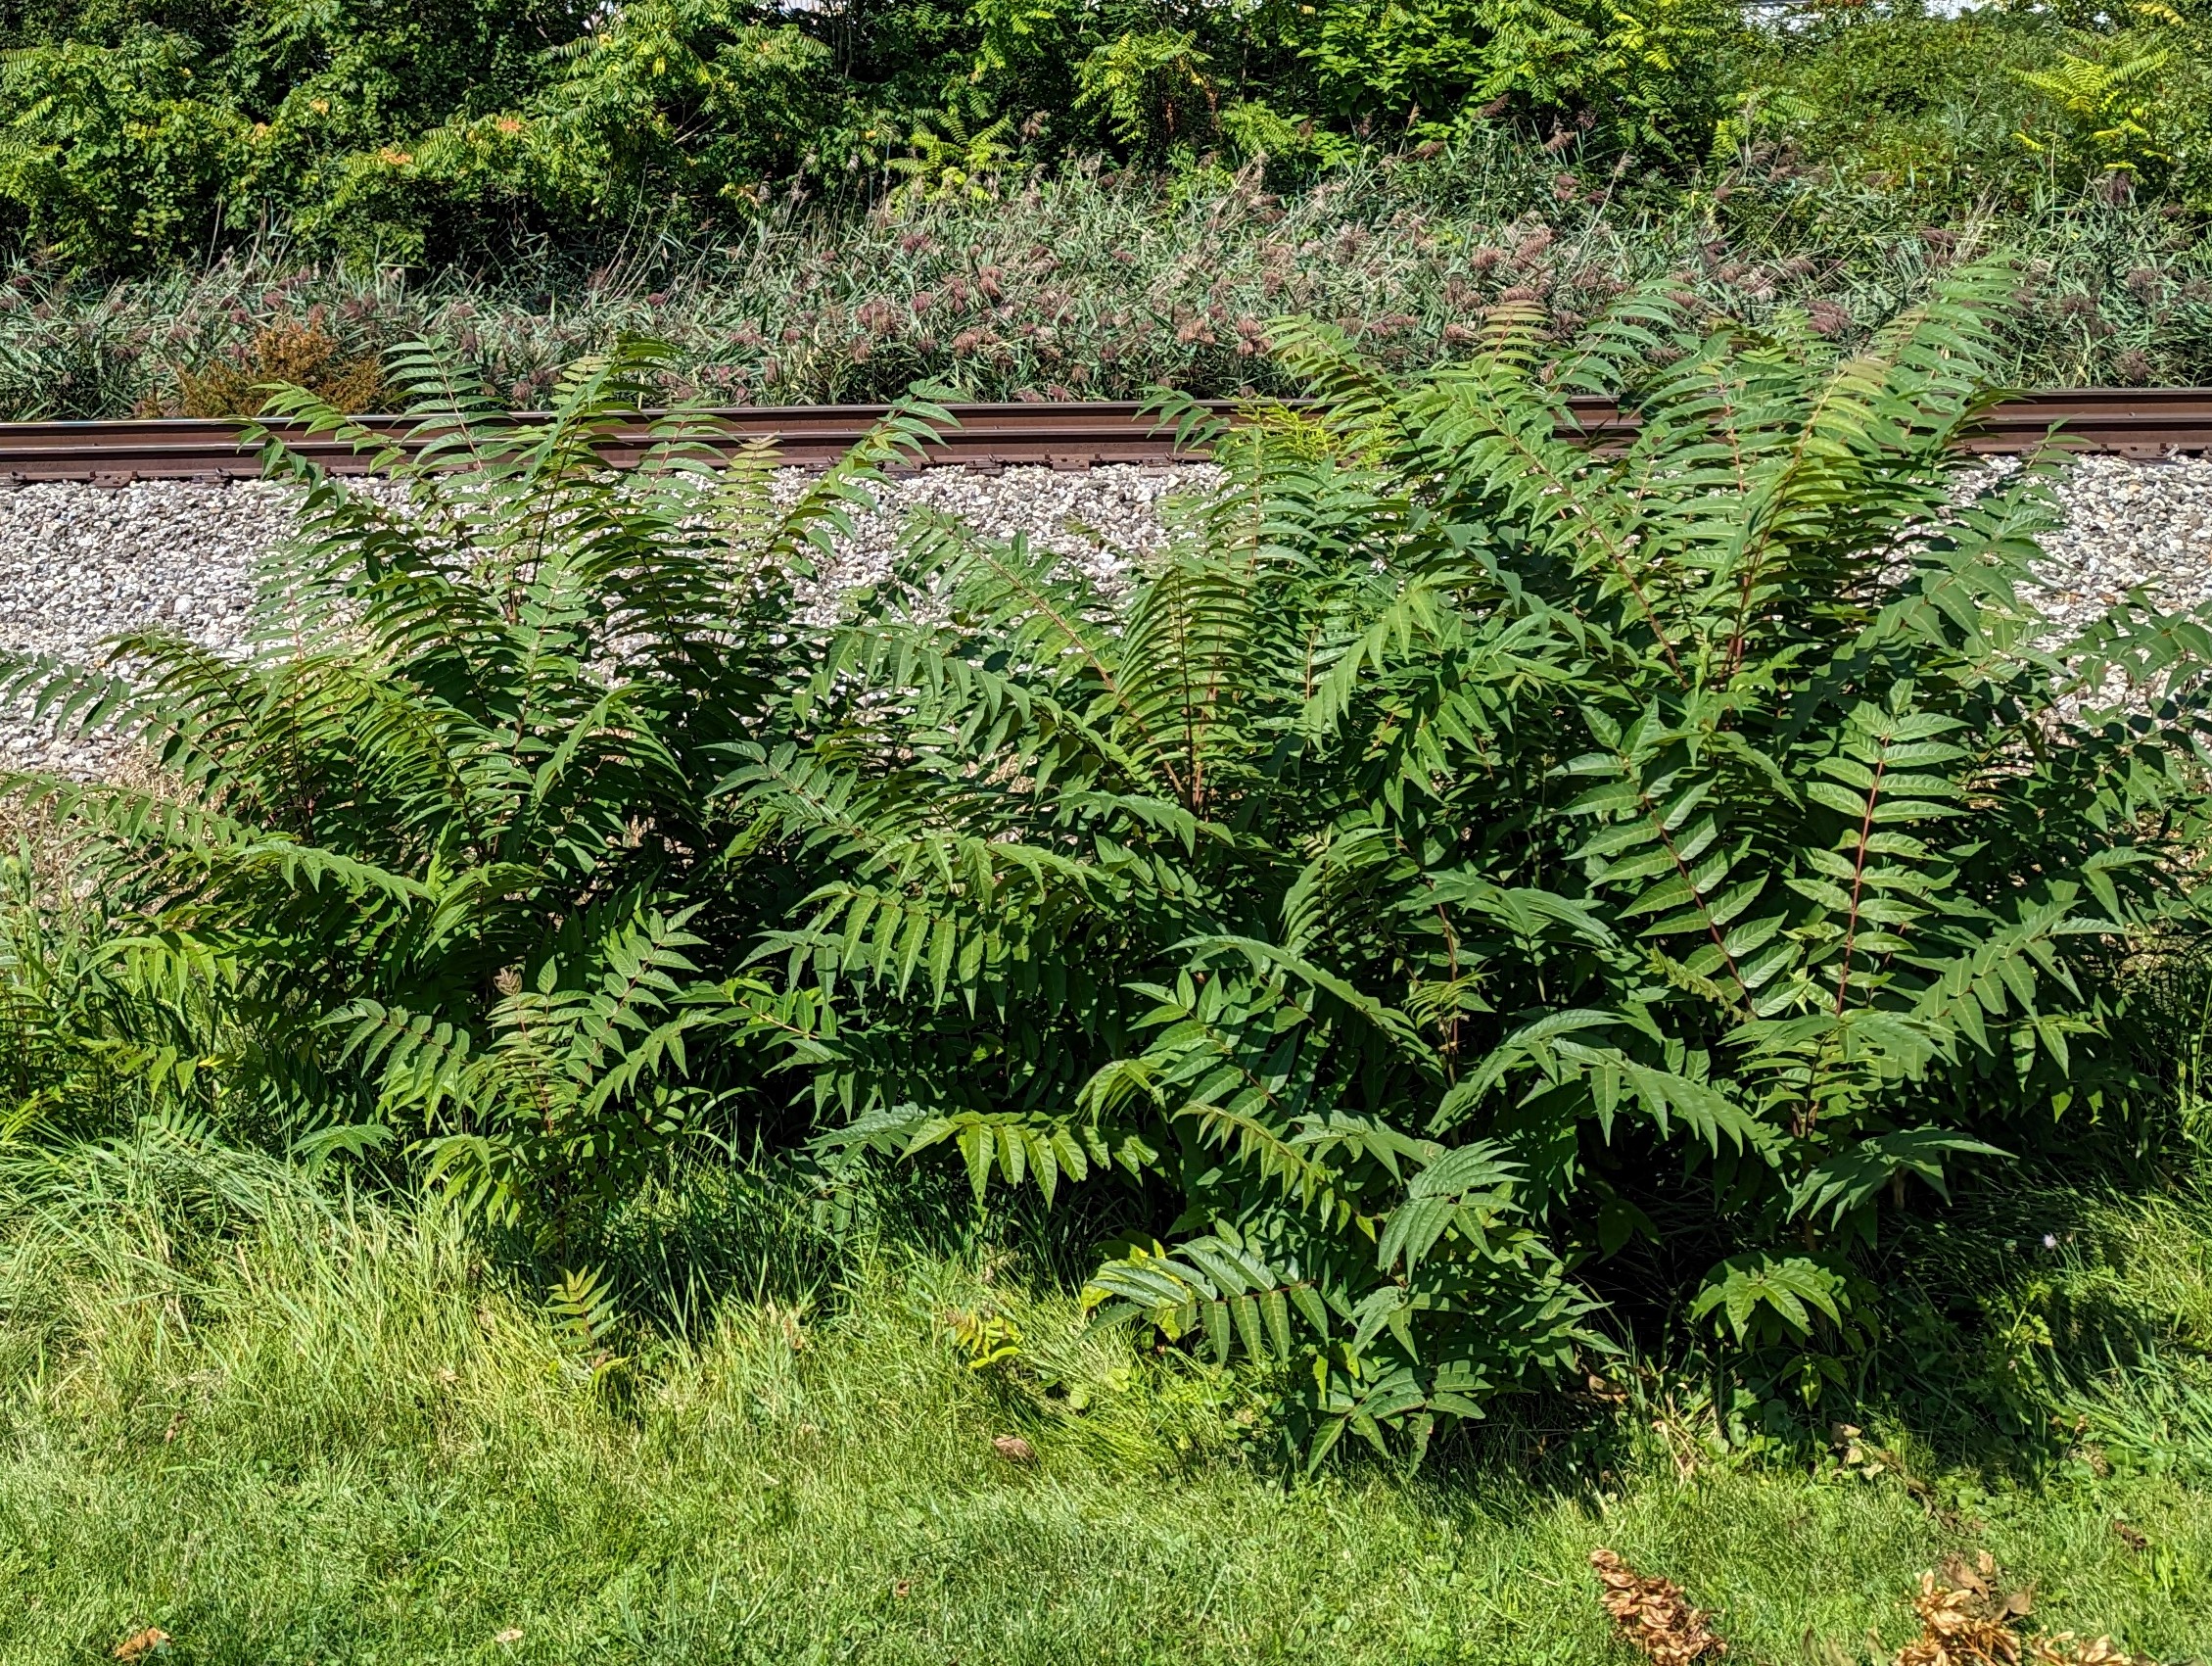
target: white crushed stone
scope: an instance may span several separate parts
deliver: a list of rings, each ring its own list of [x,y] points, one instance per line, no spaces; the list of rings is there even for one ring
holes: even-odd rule
[[[2058,483],[2058,495],[2066,510],[2066,526],[2042,540],[2047,558],[2039,568],[2045,583],[2022,595],[2051,619],[2054,638],[2067,638],[2139,587],[2166,611],[2187,611],[2212,598],[2212,458],[2189,458],[2148,463],[2092,455],[2077,459]]]
[[[1167,535],[1161,511],[1166,499],[1194,491],[1219,477],[1209,467],[1110,465],[1080,471],[1058,471],[1044,467],[1010,468],[996,475],[943,467],[892,479],[881,493],[879,510],[855,522],[855,537],[841,543],[837,559],[822,573],[822,599],[810,614],[819,621],[834,616],[837,594],[883,580],[908,518],[918,510],[956,518],[987,536],[1003,539],[1025,533],[1032,545],[1056,550],[1108,589],[1125,586],[1144,557],[1165,547]],[[785,470],[778,491],[796,491],[806,476]]]
[[[48,656],[76,663],[96,663],[108,639],[149,625],[167,625],[218,653],[244,652],[257,572],[262,556],[296,528],[297,489],[283,483],[150,481],[115,488],[52,482],[0,493],[0,654]],[[822,577],[822,595],[809,616],[833,617],[837,594],[885,577],[903,525],[915,509],[954,515],[991,537],[1027,536],[1033,544],[1057,550],[1110,587],[1126,583],[1135,564],[1165,544],[1162,500],[1212,477],[1210,468],[1111,465],[1079,472],[1021,466],[991,475],[947,467],[891,479],[879,494],[879,510],[859,519]],[[118,753],[111,741],[62,739],[51,717],[34,718],[26,705],[0,719],[0,768],[46,768],[82,776],[110,767]],[[797,494],[808,476],[788,469],[776,482],[779,499]]]
[[[72,483],[40,484],[0,495],[0,652],[95,664],[103,640],[148,625],[167,625],[221,652],[241,647],[257,562],[292,527],[294,490],[273,482],[244,481],[217,488],[183,482],[148,482],[113,490]],[[81,775],[100,769],[115,748],[98,742],[59,739],[53,716],[33,717],[26,702],[0,726],[0,768],[45,767]]]
[[[257,564],[294,527],[295,489],[276,482],[141,482],[118,489],[49,483],[0,493],[0,652],[91,661],[106,639],[144,625],[167,624],[219,653],[243,651]],[[1212,476],[1202,469],[1113,464],[1083,472],[1012,467],[995,475],[942,468],[890,481],[879,512],[863,519],[824,575],[817,618],[833,610],[837,592],[882,578],[909,511],[924,508],[960,517],[990,536],[1028,535],[1110,585],[1125,584],[1134,566],[1165,543],[1161,503]],[[2061,634],[2092,619],[2133,588],[2142,587],[2167,608],[2182,609],[2212,599],[2212,458],[2150,462],[2091,456],[2078,461],[2058,485],[2068,524],[2046,540],[2045,586],[2031,595]],[[113,762],[112,745],[58,740],[54,724],[22,714],[0,725],[0,768],[41,767],[87,775]],[[803,474],[786,470],[777,495],[798,491]]]

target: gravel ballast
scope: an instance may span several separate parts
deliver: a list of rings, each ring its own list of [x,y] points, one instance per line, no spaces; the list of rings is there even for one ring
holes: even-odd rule
[[[2046,584],[2027,597],[2043,610],[2062,636],[2090,622],[2133,589],[2142,587],[2169,612],[2192,608],[2212,597],[2212,458],[2144,463],[2101,456],[2079,458],[2058,484],[2067,516],[2065,527],[2042,540],[2047,556],[2041,569]]]
[[[292,530],[295,489],[275,483],[141,482],[118,489],[52,483],[0,494],[0,649],[84,659],[109,636],[148,623],[166,622],[218,652],[242,649],[255,572],[261,554]],[[1199,470],[1111,465],[1081,473],[1018,467],[991,476],[945,468],[890,482],[881,513],[868,518],[825,576],[822,612],[834,606],[834,592],[881,575],[907,511],[921,507],[958,515],[991,535],[1024,532],[1110,582],[1124,580],[1134,563],[1163,544],[1161,500],[1198,483]],[[2172,608],[2212,599],[2212,459],[2149,463],[2086,457],[2060,484],[2068,525],[2047,541],[2046,586],[2034,597],[2060,628],[2081,624],[2137,585]],[[107,748],[59,745],[51,728],[20,716],[0,724],[0,766],[43,765],[80,774],[104,766]]]
[[[112,488],[53,483],[0,493],[0,650],[89,662],[107,638],[149,624],[166,624],[220,653],[244,651],[256,574],[262,555],[295,528],[296,487],[255,480],[225,484],[156,481]],[[1081,472],[1013,467],[992,476],[950,467],[891,480],[876,513],[863,518],[824,574],[816,617],[834,614],[836,593],[882,577],[909,512],[919,509],[955,515],[994,537],[1026,533],[1033,542],[1058,549],[1108,584],[1125,581],[1134,563],[1165,543],[1161,500],[1197,485],[1210,470],[1115,464]],[[105,768],[115,753],[110,744],[61,741],[52,722],[0,714],[0,768],[46,767],[83,775]],[[778,479],[778,496],[797,493],[807,477],[793,469]]]

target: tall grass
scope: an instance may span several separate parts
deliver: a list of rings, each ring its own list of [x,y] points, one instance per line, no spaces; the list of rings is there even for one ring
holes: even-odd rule
[[[6,1156],[0,1218],[0,1660],[87,1661],[145,1625],[169,1633],[174,1658],[213,1662],[387,1660],[1602,1661],[1609,1648],[1583,1558],[1599,1543],[1683,1581],[1751,1660],[1851,1662],[1908,1636],[1912,1578],[1948,1550],[1985,1548],[2040,1587],[2039,1624],[2103,1633],[2170,1661],[2212,1649],[2212,1499],[2176,1467],[2071,1458],[2031,1484],[1919,1456],[1902,1433],[1874,1431],[1894,1464],[1863,1473],[1831,1455],[1735,1456],[1651,1432],[1668,1408],[1644,1387],[1626,1408],[1498,1429],[1414,1481],[1356,1463],[1297,1481],[1263,1449],[1267,1384],[1132,1349],[1125,1335],[1089,1331],[1031,1245],[916,1198],[833,1229],[804,1183],[752,1172],[677,1186],[626,1229],[628,1247],[678,1239],[747,1186],[758,1277],[729,1276],[682,1319],[649,1290],[651,1256],[627,1255],[621,1318],[590,1335],[523,1268],[494,1260],[447,1215],[349,1195],[168,1122],[103,1144]],[[2167,1311],[2175,1349],[2212,1351],[2212,1210],[2197,1198],[2094,1206],[2130,1299]],[[957,1320],[995,1316],[1014,1355],[977,1370]],[[2087,1300],[2107,1263],[2069,1249],[2044,1271]],[[1026,1440],[1034,1460],[1001,1455],[998,1436]],[[928,1246],[896,1224],[918,1207]]]
[[[2026,275],[2008,325],[2011,379],[2022,384],[2180,384],[2212,380],[2212,265],[2191,229],[2155,207],[2055,198],[1986,220],[1925,227],[1908,201],[1749,150],[1707,190],[1659,197],[1503,135],[1482,131],[1464,145],[1426,156],[1371,157],[1301,191],[1273,196],[1251,174],[1165,177],[1076,167],[979,198],[785,205],[741,245],[698,248],[639,239],[592,268],[548,254],[495,274],[352,272],[300,262],[275,246],[195,271],[103,287],[29,262],[0,281],[0,418],[91,417],[181,409],[186,379],[251,363],[265,332],[314,324],[353,357],[407,339],[433,339],[474,365],[494,395],[520,407],[542,402],[560,365],[630,333],[669,339],[680,353],[669,394],[737,404],[884,401],[924,380],[977,399],[1136,397],[1164,384],[1204,396],[1287,391],[1264,347],[1264,319],[1297,309],[1341,322],[1388,364],[1426,364],[1455,351],[1497,301],[1538,299],[1577,322],[1627,284],[1669,278],[1716,313],[1756,321],[1781,306],[1806,309],[1823,333],[1854,341],[1915,300],[1966,250],[2003,243],[2020,251]]]

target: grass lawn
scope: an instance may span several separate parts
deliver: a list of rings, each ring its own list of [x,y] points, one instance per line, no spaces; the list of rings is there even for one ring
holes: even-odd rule
[[[516,1294],[436,1216],[330,1197],[239,1159],[142,1152],[13,1189],[0,1242],[0,1661],[92,1662],[148,1625],[173,1640],[150,1659],[241,1663],[374,1661],[1587,1662],[1628,1658],[1609,1640],[1586,1556],[1605,1544],[1717,1610],[1737,1660],[1858,1662],[1911,1636],[1915,1578],[1949,1552],[1986,1549],[2038,1590],[2036,1626],[2102,1634],[2169,1662],[2212,1654],[2212,1506],[2200,1428],[2155,1398],[2195,1392],[2179,1363],[2142,1396],[2107,1381],[2088,1414],[2148,1433],[2017,1482],[1927,1456],[1871,1478],[1781,1454],[1721,1458],[1643,1398],[1577,1460],[1536,1456],[1532,1431],[1457,1450],[1414,1481],[1356,1458],[1301,1481],[1262,1448],[1251,1383],[1133,1352],[1120,1335],[1086,1333],[1068,1297],[1026,1295],[1003,1261],[882,1247],[853,1253],[805,1299],[729,1302],[676,1342],[635,1326],[608,1333]],[[2163,1207],[2136,1261],[2054,1261],[2052,1289],[2132,1276],[2185,1351],[2212,1309],[2212,1243],[2201,1209]],[[978,1371],[948,1332],[948,1315],[990,1306],[1020,1326],[1018,1357]],[[993,1441],[1014,1434],[1035,1461],[1005,1457]]]

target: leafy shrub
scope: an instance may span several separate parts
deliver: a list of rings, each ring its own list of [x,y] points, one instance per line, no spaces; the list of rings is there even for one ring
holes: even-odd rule
[[[1097,115],[1118,142],[1136,155],[1155,157],[1176,143],[1210,136],[1216,125],[1218,96],[1204,72],[1210,62],[1192,33],[1176,28],[1124,34],[1092,50],[1078,69],[1078,110]]]
[[[1092,1277],[1099,1309],[1285,1365],[1317,1454],[1345,1431],[1426,1433],[1599,1343],[1583,1266],[1661,1254],[1694,1287],[1687,1307],[1780,1381],[1815,1399],[1878,1320],[1856,1256],[1913,1191],[2040,1140],[2051,1121],[2126,1118],[2157,1090],[2129,1051],[2127,953],[2144,934],[2193,930],[2186,897],[2201,840],[2204,627],[2126,604],[2055,657],[2015,592],[2052,516],[2043,469],[1968,481],[1954,440],[1979,407],[1991,307],[2015,279],[1973,268],[1861,357],[1828,362],[1807,343],[1685,332],[1663,300],[1636,299],[1567,351],[1530,309],[1496,314],[1470,363],[1395,382],[1323,325],[1269,326],[1327,412],[1215,436],[1230,484],[1122,607],[1038,551],[938,525],[918,538],[905,576],[853,621],[811,689],[812,743],[755,746],[732,784],[751,810],[852,869],[818,891],[811,919],[767,940],[839,1023],[802,1048],[849,1123],[834,1142],[907,1154],[957,1147],[976,1186],[1136,1182],[1140,1241]],[[1643,423],[1631,447],[1594,456],[1556,432],[1578,387],[1625,389]]]
[[[2196,43],[2187,36],[2158,31],[2142,36],[2124,34],[2091,44],[2092,57],[2061,50],[2050,65],[2014,73],[2041,97],[2037,119],[2025,123],[2015,139],[2054,173],[2077,185],[2099,180],[2127,191],[2142,186],[2200,205],[2212,183],[2212,86],[2207,85],[2201,55],[2188,50]]]
[[[126,908],[113,912],[68,861],[39,860],[31,847],[0,864],[0,1088],[8,1108],[0,1118],[0,1147],[32,1130],[48,1141],[106,1134],[155,1115],[212,1118],[246,1036],[225,1022],[218,968],[141,936],[138,919]],[[223,1130],[244,1143],[266,1131],[248,1123]]]
[[[1777,30],[1708,0],[1641,0],[1632,5],[1516,0],[1329,0],[1312,7],[1163,7],[1151,0],[965,0],[956,7],[911,0],[772,14],[731,0],[660,0],[609,9],[438,0],[402,11],[350,0],[307,6],[211,1],[150,13],[40,3],[0,18],[0,237],[83,271],[158,272],[272,239],[365,271],[396,265],[495,271],[558,249],[590,267],[664,237],[712,247],[744,242],[764,214],[824,196],[843,209],[892,196],[1000,196],[1046,167],[1098,154],[1196,179],[1260,161],[1274,186],[1446,142],[1509,136],[1566,172],[1609,172],[1606,197],[1706,216],[1746,187],[1815,172],[1890,202],[1880,225],[1909,231],[1933,209],[2026,211],[2050,191],[2112,185],[2115,160],[2140,191],[2192,204],[2205,194],[2202,28],[2170,16],[2115,22],[1995,13],[1951,19],[1845,8]],[[1799,194],[1788,211],[1801,232],[1838,210]],[[2129,66],[2130,94],[2091,83]],[[1498,159],[1473,146],[1455,159],[1470,169]]]
[[[905,415],[785,507],[772,505],[762,452],[708,480],[678,420],[661,428],[643,468],[619,480],[592,450],[606,428],[638,406],[651,349],[578,365],[542,424],[506,426],[452,393],[445,365],[422,353],[397,355],[392,376],[422,410],[427,449],[398,469],[399,493],[330,480],[278,449],[271,455],[306,486],[302,537],[265,578],[255,619],[263,651],[239,664],[158,629],[117,642],[125,671],[15,658],[6,685],[84,731],[109,722],[148,746],[161,774],[148,785],[18,779],[15,789],[63,818],[118,926],[112,956],[142,966],[145,990],[206,991],[244,1039],[228,1056],[229,1112],[318,1152],[381,1150],[400,1134],[483,1212],[559,1236],[575,1214],[625,1194],[668,1141],[718,1123],[729,1085],[717,1071],[746,1030],[758,982],[712,982],[803,887],[707,797],[731,746],[786,734],[794,587],[809,570],[804,553],[863,500],[872,466],[912,444],[916,418]],[[399,453],[302,390],[283,408],[399,462]],[[103,1048],[105,1036],[79,1025],[78,1051]]]
[[[252,158],[249,125],[236,111],[195,96],[192,43],[179,37],[140,34],[112,51],[71,42],[8,54],[0,63],[0,91],[9,105],[0,132],[0,214],[18,234],[83,266],[129,269],[175,260],[205,245],[228,207],[234,207]]]
[[[16,230],[33,246],[51,245],[78,266],[143,271],[295,226],[316,236],[311,209],[330,200],[349,158],[374,157],[452,119],[509,105],[548,79],[542,50],[581,31],[583,16],[559,4],[492,5],[488,0],[434,0],[400,8],[365,0],[245,5],[215,0],[211,5],[170,8],[25,7],[0,21],[10,50],[0,65],[7,114],[0,135],[0,198]]]
[[[713,482],[673,426],[639,474],[619,480],[592,452],[660,363],[641,351],[573,372],[547,424],[521,428],[452,395],[434,357],[397,363],[436,439],[397,498],[306,475],[306,530],[259,603],[268,646],[239,666],[154,633],[121,642],[122,673],[19,661],[7,681],[80,729],[114,720],[153,745],[166,787],[16,781],[74,830],[153,1001],[189,970],[225,1050],[224,1102],[317,1156],[399,1146],[479,1211],[571,1244],[682,1143],[740,1136],[847,1164],[955,1150],[975,1189],[1083,1190],[1127,1228],[1089,1281],[1093,1308],[1278,1371],[1287,1425],[1317,1461],[1346,1433],[1412,1443],[1602,1349],[1652,1303],[1703,1326],[1766,1386],[1817,1401],[1881,1328],[1865,1252],[1924,1193],[2090,1123],[2130,1123],[2165,1090],[2138,1050],[2137,950],[2188,946],[2203,833],[2206,627],[2130,601],[2054,652],[2016,592],[2053,516],[2046,469],[1961,474],[2010,269],[1970,267],[1860,356],[1840,357],[1807,334],[1708,333],[1663,294],[1637,294],[1576,336],[1530,307],[1498,309],[1465,363],[1395,379],[1310,319],[1267,327],[1321,407],[1210,434],[1226,477],[1126,598],[948,520],[916,524],[896,574],[829,629],[799,616],[806,550],[863,500],[871,469],[922,440],[920,409],[779,509],[757,452]],[[1613,389],[1642,419],[1632,444],[1595,453],[1561,433],[1570,393]],[[91,1020],[40,1043],[88,1053],[107,1036]]]
[[[1564,122],[1600,129],[1604,149],[1692,162],[1703,154],[1719,114],[1721,48],[1740,28],[1732,11],[1694,0],[1657,0],[1636,10],[1621,5],[1552,5],[1540,0],[1426,0],[1413,5],[1355,2],[1315,9],[1300,45],[1330,110],[1347,119],[1401,128],[1422,119],[1445,128],[1482,107],[1494,116],[1510,110],[1558,131]]]
[[[1720,129],[1731,144],[1750,131],[1779,145],[1773,167],[1825,171],[1919,204],[1922,212],[1986,215],[1994,203],[2021,210],[2054,195],[2094,190],[2118,201],[2135,192],[2178,207],[2202,205],[2212,154],[2207,40],[2201,19],[2161,6],[2113,15],[2064,5],[1971,9],[1955,17],[1929,16],[1912,9],[1835,8],[1759,42],[1738,70],[1741,104]]]
[[[908,136],[909,153],[890,160],[889,171],[903,181],[894,197],[923,203],[965,199],[977,204],[997,202],[1001,180],[1021,170],[1010,141],[1012,127],[1011,117],[972,123],[955,107],[918,121]]]
[[[2018,201],[2033,193],[2043,172],[2015,137],[2038,100],[2017,72],[2045,66],[2063,34],[2046,14],[1974,7],[1952,19],[1926,16],[1913,11],[1837,8],[1820,10],[1800,28],[1777,31],[1747,57],[1739,72],[1748,92],[1735,119],[1788,147],[1772,164],[1819,168],[1913,200],[1925,212],[1976,213],[1992,201]]]
[[[481,251],[504,251],[536,234],[587,240],[613,203],[647,208],[688,225],[748,216],[766,193],[762,181],[789,171],[834,106],[823,87],[830,54],[822,42],[793,26],[766,27],[747,9],[708,0],[661,0],[618,8],[564,53],[566,71],[509,110],[460,112],[426,131],[328,161],[315,195],[298,207],[295,227],[301,238],[358,262],[443,263]]]

